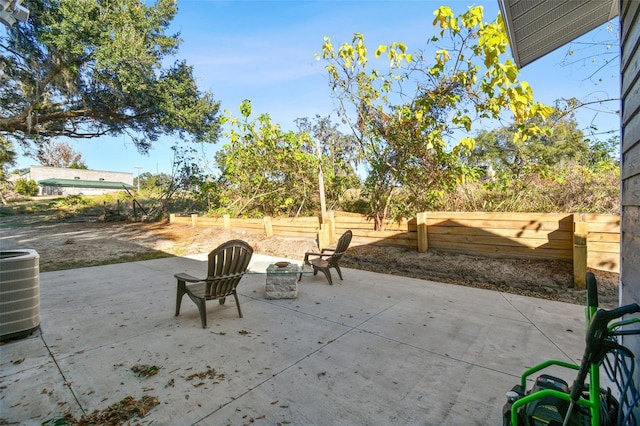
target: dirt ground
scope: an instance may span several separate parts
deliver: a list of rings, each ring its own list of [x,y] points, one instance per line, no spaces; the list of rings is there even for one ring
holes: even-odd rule
[[[0,219],[0,250],[24,248],[35,249],[40,256],[40,268],[42,272],[104,264],[208,252],[224,241],[236,238],[249,242],[257,253],[302,259],[306,251],[318,251],[314,241],[274,237],[270,238],[257,234],[233,232],[164,223],[132,223],[89,220],[70,222],[43,222],[34,216],[30,221],[15,223],[9,218]],[[483,258],[429,250],[426,254],[402,248],[370,246],[351,247],[343,259],[346,267],[495,290],[583,305],[587,292],[572,288],[572,264],[553,261],[533,261]],[[607,308],[617,306],[619,274],[593,270],[598,280],[600,306]]]

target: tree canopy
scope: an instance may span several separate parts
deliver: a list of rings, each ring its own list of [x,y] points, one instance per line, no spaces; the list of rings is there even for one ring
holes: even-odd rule
[[[88,169],[82,158],[82,154],[74,150],[68,142],[58,142],[50,140],[40,144],[37,154],[37,159],[42,166],[65,168]]]
[[[512,123],[507,126],[490,130],[482,130],[475,135],[476,142],[473,151],[465,154],[463,159],[467,165],[485,167],[489,166],[499,174],[505,174],[516,178],[533,169],[537,171],[570,164],[592,167],[608,162],[611,167],[616,165],[618,138],[614,137],[606,140],[588,138],[578,125],[572,108],[563,108],[560,104],[565,102],[561,100],[556,102],[557,108],[547,118],[535,117],[529,121],[539,127],[548,130],[525,140],[517,138],[516,129],[517,123]]]
[[[12,144],[7,139],[0,135],[0,200],[3,204],[7,203],[5,199],[3,194],[4,190],[7,186],[8,182],[8,168],[16,164],[16,159],[17,155],[13,148]]]
[[[146,152],[161,135],[174,135],[199,141],[215,142],[219,135],[219,104],[210,92],[199,92],[192,74],[192,68],[182,60],[166,65],[177,52],[180,41],[178,34],[167,34],[167,29],[177,10],[177,0],[160,0],[149,6],[142,0],[93,1],[77,0],[31,0],[29,22],[12,25],[0,39],[0,66],[2,82],[0,86],[0,134],[27,147],[33,143],[37,146],[53,137],[87,138],[128,133],[140,152]]]
[[[251,100],[244,100],[239,107],[242,118],[236,118],[226,110],[222,120],[230,124],[229,141],[217,155],[216,160],[221,173],[220,182],[220,201],[226,212],[236,216],[258,211],[265,215],[277,215],[294,216],[302,212],[306,213],[318,207],[316,202],[318,190],[316,174],[317,174],[318,160],[308,147],[311,142],[309,134],[283,130],[277,123],[273,123],[269,114],[263,113],[252,119]]]
[[[325,197],[328,207],[332,209],[341,202],[345,191],[354,188],[359,188],[361,184],[355,170],[359,163],[361,154],[353,135],[341,133],[338,124],[332,122],[329,116],[322,117],[317,114],[312,120],[307,117],[295,119],[295,122],[300,134],[307,134],[311,137],[313,144],[308,144],[303,147],[309,150],[315,149],[315,152],[308,151],[318,157],[321,174],[317,180],[322,180],[325,192]]]
[[[355,33],[351,41],[336,47],[327,36],[318,57],[325,60],[331,86],[339,105],[341,117],[349,123],[361,147],[369,169],[365,184],[370,204],[370,211],[378,229],[383,228],[385,218],[393,214],[392,209],[429,209],[438,195],[464,177],[464,169],[457,160],[461,152],[473,149],[474,141],[470,133],[481,119],[497,120],[506,111],[510,112],[516,127],[516,139],[524,140],[543,131],[530,120],[535,117],[545,118],[553,109],[534,101],[532,88],[525,82],[518,80],[518,70],[512,59],[505,58],[508,41],[500,15],[493,23],[483,22],[483,7],[469,7],[468,11],[456,17],[449,7],[443,6],[435,11],[433,25],[441,30],[429,40],[428,47],[433,53],[430,58],[425,52],[411,52],[404,43],[398,42],[378,46],[373,56],[369,55],[363,34]],[[379,70],[370,67],[370,60],[387,58],[386,69]],[[411,195],[404,199],[397,196],[400,189]]]

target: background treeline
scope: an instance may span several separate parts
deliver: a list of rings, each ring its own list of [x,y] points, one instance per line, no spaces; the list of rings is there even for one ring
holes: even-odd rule
[[[197,157],[197,151],[175,150],[174,172],[170,174],[140,174],[141,192],[165,212],[195,212],[212,215],[229,214],[233,217],[294,216],[321,215],[319,173],[321,168],[327,209],[370,214],[376,197],[371,194],[371,170],[358,152],[358,145],[353,136],[345,134],[327,117],[297,120],[299,132],[284,132],[264,114],[254,121],[242,121],[245,132],[231,137],[231,142],[219,150],[212,165]],[[421,173],[391,191],[385,220],[410,217],[421,211],[560,212],[619,213],[619,191],[618,136],[599,141],[586,138],[571,115],[551,117],[545,125],[552,127],[553,132],[519,142],[514,139],[514,130],[509,127],[478,133],[474,148],[455,160],[449,157],[447,165],[433,163],[428,184]]]
[[[321,215],[320,186],[323,182],[326,210],[337,210],[371,215],[380,199],[375,193],[377,175],[362,154],[356,137],[345,133],[328,117],[303,118],[296,121],[298,131],[284,131],[265,114],[249,121],[250,105],[247,101],[244,120],[232,122],[236,130],[229,135],[230,142],[222,147],[213,159],[201,157],[197,149],[174,146],[173,172],[159,174],[143,173],[139,176],[141,193],[136,195],[151,217],[160,218],[172,213],[191,212],[214,216],[228,214],[232,217],[281,217]],[[445,162],[424,162],[416,172],[416,164],[407,164],[412,168],[403,184],[394,186],[386,202],[388,208],[382,223],[404,217],[411,217],[422,211],[546,212],[619,214],[620,179],[618,137],[612,136],[606,139],[590,139],[579,129],[573,115],[558,112],[538,124],[547,128],[548,132],[519,142],[512,127],[480,132],[475,137],[475,146],[461,155],[447,157]],[[26,195],[35,195],[37,183],[19,180],[14,185],[14,191]]]

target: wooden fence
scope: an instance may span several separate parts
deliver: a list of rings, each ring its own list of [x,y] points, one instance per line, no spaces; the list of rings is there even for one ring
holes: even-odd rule
[[[414,218],[387,223],[384,231],[375,231],[372,220],[360,214],[331,211],[324,224],[319,217],[244,219],[232,219],[227,216],[219,218],[201,217],[197,215],[182,217],[171,215],[170,223],[181,223],[196,226],[209,226],[230,230],[241,230],[275,236],[318,239],[320,248],[330,244],[348,228],[353,232],[352,245],[367,245],[398,246],[416,249],[423,252],[429,249],[488,257],[573,261],[577,281],[581,281],[582,270],[587,267],[619,273],[620,219],[618,215],[527,213],[431,212],[420,213]]]
[[[193,226],[209,227],[218,228],[222,230],[228,230],[243,231],[257,233],[263,233],[269,236],[277,236],[295,238],[303,238],[316,239],[320,228],[320,218],[316,217],[280,218],[265,217],[261,219],[239,219],[231,218],[227,215],[215,218],[193,214],[189,216],[178,216],[172,213],[170,216],[170,223],[189,224]]]

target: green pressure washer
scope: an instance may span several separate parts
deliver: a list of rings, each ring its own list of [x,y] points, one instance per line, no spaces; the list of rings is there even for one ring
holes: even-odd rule
[[[587,273],[587,304],[586,308],[587,330],[585,350],[580,365],[554,360],[544,362],[527,370],[522,374],[520,383],[514,386],[507,394],[507,401],[503,408],[503,426],[523,425],[528,426],[585,426],[638,425],[640,393],[634,380],[636,360],[633,352],[619,343],[620,337],[640,334],[640,329],[629,329],[628,326],[640,322],[640,318],[635,317],[622,321],[616,321],[623,317],[640,312],[640,307],[636,303],[609,310],[598,309],[597,290],[597,282],[593,273]],[[531,389],[527,390],[527,383],[530,377],[541,372],[549,366],[558,366],[578,372],[571,386],[563,379],[545,374],[538,375]],[[605,389],[600,387],[600,372],[601,368],[605,373],[610,386]]]

